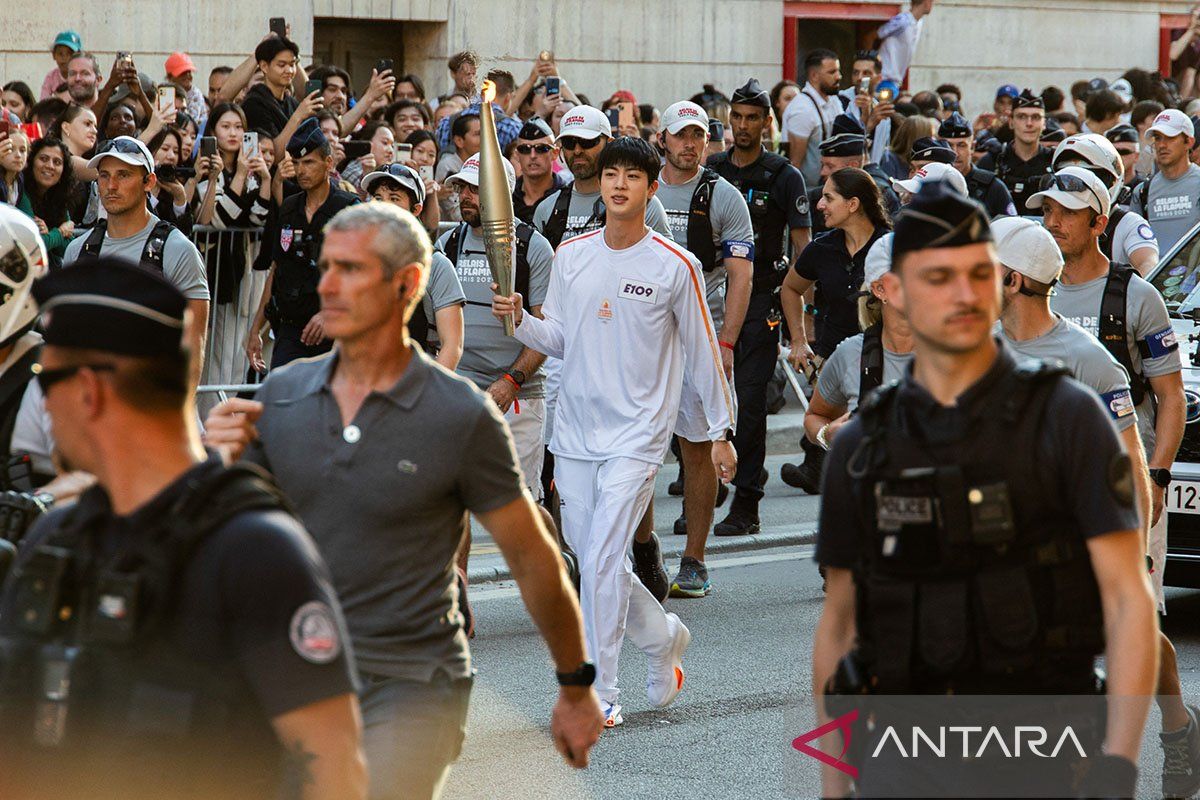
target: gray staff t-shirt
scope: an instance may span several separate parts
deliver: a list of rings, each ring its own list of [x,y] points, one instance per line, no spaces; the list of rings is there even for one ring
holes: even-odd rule
[[[1154,174],[1150,179],[1146,209],[1142,203],[1142,190],[1140,186],[1134,190],[1131,209],[1140,214],[1147,220],[1155,235],[1161,253],[1165,253],[1193,226],[1200,221],[1200,166],[1192,164],[1180,178],[1173,180],[1167,178],[1161,173]]]
[[[467,226],[459,242],[457,262],[454,266],[465,297],[464,318],[464,352],[456,371],[484,390],[507,372],[524,347],[516,338],[505,335],[503,325],[491,312],[492,291],[490,287],[493,280],[482,238]],[[537,306],[544,302],[548,289],[554,253],[548,241],[536,231],[531,239],[528,252],[529,270],[528,305]],[[544,372],[540,369],[527,377],[520,394],[522,398],[535,399],[543,397]],[[456,229],[452,229],[437,240],[436,248],[444,254],[447,241]]]
[[[435,321],[435,315],[437,311],[452,305],[465,303],[466,297],[456,271],[446,256],[442,253],[434,251],[432,255],[430,272],[422,302],[426,317],[432,326]]]
[[[205,265],[201,255],[189,239],[178,229],[173,228],[164,245],[163,260],[163,275],[190,300],[209,300],[210,296]],[[136,263],[140,262],[148,237],[160,218],[151,214],[147,226],[132,236],[121,238],[112,238],[106,233],[100,250],[101,256],[125,259]],[[69,265],[78,260],[88,235],[86,231],[74,239],[65,251],[63,263]]]
[[[1130,278],[1126,303],[1127,339],[1131,361],[1135,369],[1149,378],[1180,372],[1181,368],[1176,338],[1162,297],[1147,281],[1135,275]],[[1081,327],[1092,336],[1098,337],[1100,307],[1107,276],[1102,276],[1083,284],[1057,284],[1050,300],[1051,310]],[[1154,409],[1148,392],[1146,397],[1136,409],[1138,428],[1146,452],[1152,452],[1156,442]],[[1151,357],[1143,360],[1138,343],[1146,347]]]
[[[842,341],[822,366],[817,385],[822,398],[831,405],[853,412],[858,406],[863,339],[863,334],[858,334]],[[914,358],[912,353],[894,353],[884,348],[884,364],[882,386],[901,379]]]
[[[598,229],[603,226],[601,222],[603,206],[600,193],[582,193],[573,186],[568,213],[568,221],[560,244],[578,236]],[[670,229],[662,203],[654,196],[648,203],[645,216],[645,225],[670,238]],[[543,232],[549,220],[560,192],[556,191],[542,200],[536,207],[533,217],[533,225],[539,232]]]
[[[718,179],[713,189],[709,213],[717,256],[715,269],[704,272],[708,304],[715,326],[720,330],[724,317],[726,270],[723,265],[724,258],[734,256],[754,260],[754,231],[746,201],[738,189],[723,178]],[[687,248],[688,244],[687,232],[692,200],[702,174],[700,170],[690,181],[676,185],[667,183],[660,175],[656,196],[663,204],[674,240]]]
[[[1056,321],[1053,327],[1043,335],[1025,341],[1016,341],[1008,336],[1001,323],[997,322],[995,332],[1011,350],[1019,363],[1026,360],[1059,361],[1068,369],[1074,378],[1095,391],[1118,430],[1123,431],[1134,425],[1137,419],[1130,392],[1129,378],[1125,370],[1096,338],[1071,321],[1056,315]]]

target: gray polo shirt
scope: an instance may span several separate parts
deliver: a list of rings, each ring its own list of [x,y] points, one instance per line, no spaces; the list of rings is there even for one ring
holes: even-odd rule
[[[172,229],[163,246],[163,275],[190,300],[210,300],[205,263],[193,243],[179,229]],[[106,233],[100,251],[102,256],[120,258],[135,262],[140,262],[146,242],[159,218],[151,214],[147,226],[130,237],[114,238]],[[67,246],[63,261],[64,265],[70,265],[78,259],[88,235],[86,231]]]
[[[257,426],[260,437],[244,456],[271,471],[295,506],[330,569],[361,671],[426,682],[441,668],[453,679],[471,675],[471,663],[455,579],[455,555],[468,522],[466,514],[493,511],[521,497],[525,489],[509,431],[494,403],[467,381],[434,364],[419,348],[413,348],[414,357],[396,385],[387,392],[369,394],[350,426],[344,426],[329,384],[337,361],[337,351],[272,371],[257,395],[265,407]]]

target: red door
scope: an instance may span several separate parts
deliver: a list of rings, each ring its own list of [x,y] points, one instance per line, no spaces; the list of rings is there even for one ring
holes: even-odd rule
[[[784,0],[783,77],[803,83],[799,76],[799,68],[807,51],[818,46],[830,48],[839,53],[844,68],[848,68],[855,50],[872,48],[877,28],[900,11],[899,3],[825,2],[802,2],[798,0]]]

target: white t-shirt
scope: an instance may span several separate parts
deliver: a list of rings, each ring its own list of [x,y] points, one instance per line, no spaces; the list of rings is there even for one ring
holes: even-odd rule
[[[783,116],[783,131],[788,140],[807,139],[806,157],[800,168],[808,187],[819,185],[820,165],[819,145],[823,139],[830,135],[834,121],[843,111],[842,102],[836,94],[824,98],[810,82],[788,103]]]
[[[1132,211],[1128,211],[1117,225],[1112,240],[1112,260],[1117,263],[1130,263],[1131,254],[1140,250],[1150,248],[1154,250],[1156,259],[1159,252],[1158,242],[1152,229],[1144,217]]]
[[[879,28],[878,36],[882,41],[879,51],[883,79],[901,83],[909,69],[923,28],[924,19],[917,21],[911,12],[906,11],[897,15]]]
[[[634,246],[615,251],[606,244],[603,229],[563,242],[556,253],[542,319],[524,313],[515,338],[531,348],[564,361],[550,450],[557,456],[594,462],[623,457],[660,464],[666,453],[678,411],[684,374],[702,399],[710,439],[717,440],[734,425],[733,397],[722,368],[716,333],[705,299],[704,280],[698,260],[678,245],[651,230]]]

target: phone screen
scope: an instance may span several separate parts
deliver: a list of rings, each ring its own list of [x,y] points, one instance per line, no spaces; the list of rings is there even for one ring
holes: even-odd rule
[[[620,110],[615,106],[609,108],[606,112],[610,125],[615,131],[620,125]]]
[[[282,17],[277,17],[269,19],[269,30],[277,35],[281,38],[285,38],[286,34],[286,19]]]
[[[202,156],[214,156],[217,152],[217,143],[215,137],[209,136],[204,136],[201,140],[200,152]]]
[[[545,79],[545,89],[547,95],[558,95],[561,90],[561,79],[557,76],[547,76]]]
[[[709,124],[709,136],[711,141],[716,142],[723,142],[724,138],[724,125],[719,119],[710,119]]]
[[[347,159],[352,160],[368,155],[371,151],[371,143],[368,141],[352,140],[344,143],[344,152]]]

